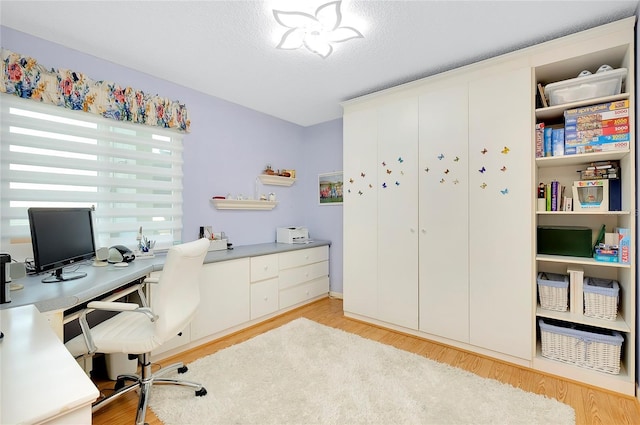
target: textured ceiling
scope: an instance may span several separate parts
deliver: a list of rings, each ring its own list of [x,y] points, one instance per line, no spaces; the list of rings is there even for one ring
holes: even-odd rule
[[[313,15],[317,7],[330,0],[214,1],[10,1],[0,0],[0,24],[95,56],[303,126],[308,126],[341,117],[343,113],[339,102],[574,32],[634,15],[639,1],[596,0],[582,1],[398,1],[342,0],[343,26],[356,26],[365,36],[338,45],[330,56],[324,59],[306,50],[280,50],[275,48],[285,30],[274,20],[272,10],[300,10]],[[185,73],[187,63],[194,72]],[[109,76],[92,76],[104,80]]]

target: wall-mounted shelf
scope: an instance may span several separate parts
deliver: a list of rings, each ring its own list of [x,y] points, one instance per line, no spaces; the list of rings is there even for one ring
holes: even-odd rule
[[[258,176],[258,178],[262,184],[268,185],[287,186],[291,186],[296,180],[295,178],[279,176],[275,175],[262,174]]]
[[[224,210],[228,209],[239,210],[272,210],[278,203],[274,201],[252,200],[244,200],[222,199],[211,199],[216,209]]]

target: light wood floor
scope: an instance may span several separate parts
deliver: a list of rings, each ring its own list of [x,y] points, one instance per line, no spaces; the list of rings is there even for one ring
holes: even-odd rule
[[[178,361],[188,363],[229,346],[246,340],[300,317],[304,317],[332,327],[340,329],[445,363],[471,371],[481,376],[496,379],[527,391],[545,395],[562,401],[576,409],[576,424],[640,424],[640,403],[635,398],[622,396],[537,373],[527,369],[473,354],[415,337],[384,329],[343,317],[342,300],[326,298],[240,332],[212,342],[160,362],[165,365]],[[99,425],[104,424],[113,425],[124,424],[129,425],[134,422],[137,403],[137,397],[134,391],[93,414],[93,423]],[[108,394],[113,385],[112,381],[95,381],[104,394]],[[149,408],[145,419],[150,425],[163,424]],[[216,396],[210,393],[207,397]]]

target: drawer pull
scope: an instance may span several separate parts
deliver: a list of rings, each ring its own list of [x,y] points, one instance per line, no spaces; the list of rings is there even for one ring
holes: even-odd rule
[[[266,295],[264,298],[264,301],[268,301],[268,297]]]
[[[265,265],[264,268],[265,271],[268,270],[268,266]]]

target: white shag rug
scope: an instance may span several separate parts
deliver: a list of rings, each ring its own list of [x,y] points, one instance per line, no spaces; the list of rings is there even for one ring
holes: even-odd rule
[[[280,327],[191,363],[186,374],[176,376],[203,384],[209,393],[203,397],[196,397],[190,388],[156,384],[151,392],[150,407],[165,424],[489,424],[575,424],[575,412],[571,407],[553,399],[527,392],[508,385],[407,352],[305,319],[297,319]]]

